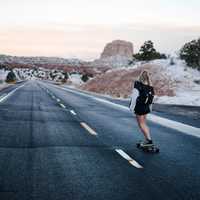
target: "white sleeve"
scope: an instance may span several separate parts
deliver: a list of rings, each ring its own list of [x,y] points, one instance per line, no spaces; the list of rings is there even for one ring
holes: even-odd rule
[[[135,87],[132,92],[131,98],[130,109],[133,113],[135,107],[137,98],[139,96],[139,92]]]
[[[151,113],[152,111],[152,104],[150,104],[149,106]]]

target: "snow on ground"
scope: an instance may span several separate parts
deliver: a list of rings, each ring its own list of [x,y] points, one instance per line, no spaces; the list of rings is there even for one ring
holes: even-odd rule
[[[10,87],[10,84],[4,83],[0,83],[0,90],[1,90],[8,87],[9,85]]]
[[[6,78],[9,71],[7,71],[3,69],[1,69],[0,72],[0,83],[5,81]]]
[[[166,104],[184,105],[199,106],[200,106],[200,91],[198,92],[189,92],[177,93],[177,95],[173,97],[164,96],[157,98],[155,102],[157,103]]]
[[[174,59],[175,64],[173,65],[169,65],[170,61],[168,60],[156,60],[150,63],[154,64],[161,65],[163,69],[163,73],[167,76],[171,77],[172,81],[176,81],[175,92],[175,96],[171,97],[167,96],[156,97],[156,103],[168,104],[187,105],[200,106],[200,82],[199,84],[195,83],[196,80],[196,82],[200,81],[200,71],[187,67],[184,61],[178,59]]]
[[[69,74],[69,79],[73,85],[77,85],[78,86],[82,84],[83,82],[81,79],[81,75],[79,74],[71,74],[70,76]]]
[[[8,84],[6,83],[5,82],[6,77],[9,71],[6,71],[2,69],[1,71],[0,69],[0,90],[2,90],[4,88],[8,87]]]

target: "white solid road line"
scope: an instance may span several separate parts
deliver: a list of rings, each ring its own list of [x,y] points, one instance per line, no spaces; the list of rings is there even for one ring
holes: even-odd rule
[[[148,114],[150,115],[146,118],[149,120],[160,125],[177,130],[178,131],[184,133],[188,135],[190,135],[200,138],[200,128],[197,128],[183,123],[179,122],[164,118],[157,116],[153,114]]]
[[[76,115],[75,111],[71,110],[69,111],[74,115]]]
[[[59,105],[63,108],[65,109],[67,107],[61,103]]]
[[[23,87],[25,84],[22,85],[16,88],[10,92],[1,96],[3,96],[4,97],[0,98],[0,103],[4,101],[5,100],[15,92],[19,89]]]
[[[97,135],[97,133],[84,122],[82,122],[80,123],[82,127],[83,127],[92,135]]]
[[[176,130],[185,134],[194,136],[200,138],[200,128],[194,127],[190,125],[179,122],[164,118],[165,117],[160,117],[153,114],[148,114],[147,120],[148,118],[148,120],[165,127]],[[92,95],[87,94],[72,90],[73,89],[63,88],[58,86],[54,86],[56,87],[66,91],[72,92],[72,93],[88,97],[93,99],[102,103],[106,103],[106,104],[119,109],[130,112],[129,108],[125,106],[111,102],[107,100],[92,96]]]
[[[130,164],[139,169],[142,169],[143,168],[138,162],[133,159],[126,153],[122,150],[120,149],[115,149],[115,151],[130,163]]]
[[[8,94],[4,94],[0,96],[0,101],[1,103],[1,99],[2,99]]]

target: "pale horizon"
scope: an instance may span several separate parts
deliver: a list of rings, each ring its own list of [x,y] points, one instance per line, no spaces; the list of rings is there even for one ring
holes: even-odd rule
[[[176,52],[187,42],[200,37],[200,27],[199,22],[200,14],[198,11],[200,7],[200,2],[193,0],[189,2],[177,1],[155,0],[151,2],[143,0],[139,1],[129,0],[110,1],[84,0],[70,0],[66,1],[62,0],[53,1],[49,0],[44,0],[41,2],[38,0],[17,0],[14,2],[10,0],[4,2],[0,0],[0,54],[4,54],[20,56],[48,56],[70,58],[77,58],[85,60],[91,60],[99,57],[106,43],[110,42],[117,39],[131,41],[134,46],[134,52],[137,52],[142,44],[147,40],[151,40],[154,42],[156,49],[162,53],[172,53]]]

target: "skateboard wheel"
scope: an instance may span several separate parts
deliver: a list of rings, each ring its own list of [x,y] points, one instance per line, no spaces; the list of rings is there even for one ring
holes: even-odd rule
[[[138,143],[136,145],[138,149],[140,147],[140,143]]]

